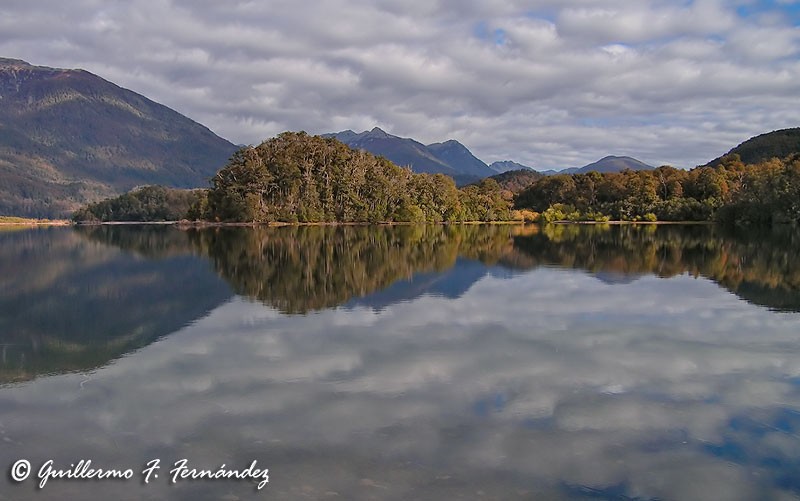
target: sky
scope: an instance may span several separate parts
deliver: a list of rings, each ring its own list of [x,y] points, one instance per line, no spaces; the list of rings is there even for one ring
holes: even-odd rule
[[[0,57],[19,58],[40,66],[82,68],[175,109],[237,144],[256,144],[285,130],[303,130],[315,134],[351,129],[359,132],[378,126],[390,133],[428,143],[457,139],[484,161],[512,160],[543,169],[580,166],[608,155],[628,155],[651,164],[690,168],[713,159],[752,136],[777,129],[800,126],[800,0],[323,0],[319,2],[183,0],[4,0],[0,6]]]

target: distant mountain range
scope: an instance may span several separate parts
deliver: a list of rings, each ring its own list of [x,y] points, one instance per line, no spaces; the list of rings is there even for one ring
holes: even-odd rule
[[[376,155],[383,156],[399,166],[408,166],[416,173],[441,173],[453,177],[460,186],[498,173],[476,157],[463,145],[457,141],[453,140],[425,145],[413,139],[391,135],[376,126],[370,131],[359,133],[348,130],[336,133],[323,134],[323,137],[334,138],[355,149],[362,149]]]
[[[0,213],[34,217],[63,217],[84,203],[126,191],[138,185],[157,184],[181,188],[204,187],[238,147],[213,133],[207,128],[166,107],[85,71],[34,66],[20,60],[0,58]]]
[[[376,155],[384,156],[399,166],[409,166],[416,172],[448,174],[453,177],[459,185],[468,184],[484,178],[508,172],[523,170],[535,171],[531,167],[508,160],[496,162],[488,165],[474,156],[464,145],[454,140],[426,145],[411,138],[403,138],[389,134],[376,126],[370,131],[358,133],[348,130],[336,133],[323,134],[323,137],[335,138],[353,148],[365,150]],[[604,172],[620,172],[626,169],[637,170],[651,170],[655,168],[631,157],[608,156],[598,161],[579,168],[572,168],[559,171],[551,170],[541,172],[545,175],[583,173],[591,171]]]

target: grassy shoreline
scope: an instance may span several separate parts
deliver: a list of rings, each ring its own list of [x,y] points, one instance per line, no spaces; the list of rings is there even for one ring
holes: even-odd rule
[[[152,221],[148,222],[132,221],[76,222],[65,220],[33,219],[11,216],[0,216],[0,226],[90,226],[130,226],[141,225],[174,226],[184,228],[228,227],[263,227],[312,226],[405,226],[421,224],[463,225],[510,225],[539,224],[534,222],[517,220],[507,221],[472,221],[428,223],[398,222],[277,222],[226,222],[192,221],[181,220],[177,221]],[[707,225],[716,224],[712,221],[584,221],[564,221],[554,221],[548,224],[569,225]]]
[[[488,221],[445,222],[435,223],[391,222],[379,222],[375,223],[365,222],[251,222],[220,222],[198,221],[174,221],[140,222],[131,221],[119,222],[88,222],[70,223],[80,226],[99,226],[103,225],[112,226],[137,225],[166,225],[189,228],[222,227],[259,227],[263,226],[272,227],[303,226],[405,226],[423,224],[439,224],[443,225],[456,224],[479,225],[513,225],[530,224],[523,221]]]
[[[374,223],[364,222],[233,222],[185,221],[168,221],[146,222],[124,221],[90,222],[68,223],[80,226],[103,226],[156,225],[176,226],[186,228],[227,227],[249,227],[332,226],[389,226],[432,225],[513,225],[540,224],[536,222],[514,220],[512,221],[473,221],[432,223],[428,222],[417,223],[411,222],[380,222]],[[715,221],[602,221],[568,221],[555,221],[546,224],[571,225],[714,225]]]
[[[66,220],[35,219],[12,216],[0,216],[0,225],[7,226],[66,226],[74,224],[70,221]]]
[[[552,224],[571,225],[712,225],[717,223],[714,221],[553,221]]]

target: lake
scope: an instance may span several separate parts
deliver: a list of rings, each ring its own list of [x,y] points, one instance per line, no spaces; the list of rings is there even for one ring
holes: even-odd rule
[[[0,463],[6,470],[0,499],[650,499],[797,499],[800,494],[800,237],[792,232],[731,234],[712,226],[495,226],[312,227],[179,229],[162,226],[108,226],[0,231]],[[132,479],[50,479],[38,490],[40,467],[48,461],[61,470],[90,459],[94,468],[132,470]],[[257,480],[171,478],[170,469],[182,458],[190,468],[244,472],[253,462],[269,471],[269,483],[257,490]],[[32,464],[28,479],[15,483],[10,469],[23,458]],[[144,484],[145,464],[159,458],[160,470]]]

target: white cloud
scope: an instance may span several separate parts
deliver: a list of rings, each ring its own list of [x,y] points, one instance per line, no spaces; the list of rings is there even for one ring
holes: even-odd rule
[[[334,0],[302,8],[288,1],[226,3],[155,0],[122,5],[86,0],[75,2],[5,2],[0,9],[0,54],[50,66],[82,67],[174,108],[237,143],[255,143],[284,130],[306,130],[313,133],[384,126],[394,133],[430,142],[458,138],[485,161],[512,159],[545,168],[581,165],[607,154],[628,154],[654,164],[669,163],[688,168],[713,158],[753,135],[799,124],[800,110],[786,104],[796,96],[798,30],[778,8],[746,17],[736,14],[739,3],[708,0],[681,3],[656,0],[635,3],[611,0],[453,2]]]

